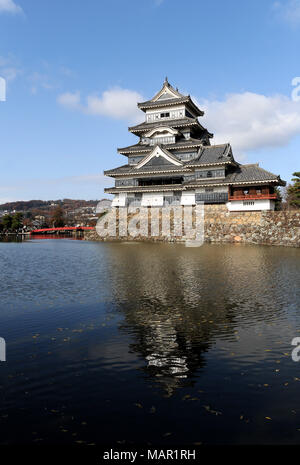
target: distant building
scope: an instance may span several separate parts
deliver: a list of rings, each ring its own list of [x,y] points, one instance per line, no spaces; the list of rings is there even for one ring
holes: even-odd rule
[[[114,194],[113,206],[137,205],[135,206],[161,206],[170,204],[193,205],[203,202],[207,204],[226,204],[229,211],[258,210],[274,210],[276,197],[275,186],[282,186],[286,184],[280,177],[261,168],[257,164],[243,165],[235,161],[230,143],[211,145],[212,134],[202,126],[198,119],[205,114],[192,100],[189,95],[185,96],[171,86],[166,78],[161,90],[149,101],[138,103],[138,107],[145,113],[145,122],[129,128],[128,130],[139,137],[138,144],[118,149],[119,153],[127,157],[127,163],[119,167],[104,172],[115,179],[115,186],[105,189],[106,193]]]

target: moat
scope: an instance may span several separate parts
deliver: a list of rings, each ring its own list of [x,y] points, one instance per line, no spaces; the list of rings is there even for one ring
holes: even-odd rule
[[[126,243],[107,243],[59,239],[35,240],[20,242],[0,242],[1,287],[0,292],[0,336],[6,339],[7,361],[0,363],[0,444],[140,444],[144,445],[243,444],[298,444],[300,439],[300,412],[298,396],[300,383],[300,363],[293,362],[291,340],[300,334],[300,280],[300,249],[235,244],[209,245],[191,249],[179,244]]]

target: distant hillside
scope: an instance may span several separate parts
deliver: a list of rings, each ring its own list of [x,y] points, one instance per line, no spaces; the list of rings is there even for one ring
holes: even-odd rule
[[[60,200],[51,200],[45,201],[41,200],[19,201],[5,203],[0,205],[0,232],[2,223],[2,228],[11,229],[5,224],[10,222],[13,218],[18,216],[23,226],[28,229],[53,227],[54,224],[73,226],[81,225],[94,226],[101,212],[97,212],[96,208],[99,202],[98,200],[85,200],[64,199]]]
[[[22,211],[22,212],[34,210],[45,209],[55,205],[59,205],[63,208],[68,210],[69,209],[74,209],[84,207],[94,207],[98,204],[98,200],[81,200],[65,199],[60,200],[52,200],[44,201],[40,200],[20,201],[11,202],[0,204],[0,210],[14,211]]]

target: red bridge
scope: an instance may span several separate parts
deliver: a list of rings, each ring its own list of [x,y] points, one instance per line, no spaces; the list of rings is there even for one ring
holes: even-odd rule
[[[65,227],[51,228],[37,229],[30,231],[30,234],[37,234],[61,232],[75,231],[92,230],[96,228],[92,227],[83,226],[75,227],[67,226]]]

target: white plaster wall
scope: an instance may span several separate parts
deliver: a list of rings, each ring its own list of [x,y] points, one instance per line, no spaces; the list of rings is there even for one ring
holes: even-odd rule
[[[231,201],[226,204],[229,211],[251,211],[270,210],[274,210],[275,206],[275,202],[272,200],[252,200],[247,201],[240,200],[236,201]],[[254,202],[254,205],[244,205],[244,202]]]
[[[190,191],[186,192],[183,192],[181,198],[181,205],[194,205],[196,204],[195,197],[195,191]]]
[[[160,108],[155,108],[150,110],[146,110],[146,115],[151,114],[161,113],[175,111],[181,111],[179,110],[185,111],[185,106],[181,106],[177,105],[173,106],[168,106],[162,105],[163,108],[159,109]],[[162,118],[165,119],[167,118]]]
[[[121,193],[119,194],[115,194],[115,196],[112,202],[112,207],[121,206],[125,206],[126,204],[126,200],[127,194],[125,193]]]
[[[141,206],[163,206],[164,201],[164,197],[163,193],[143,193],[142,197]]]

